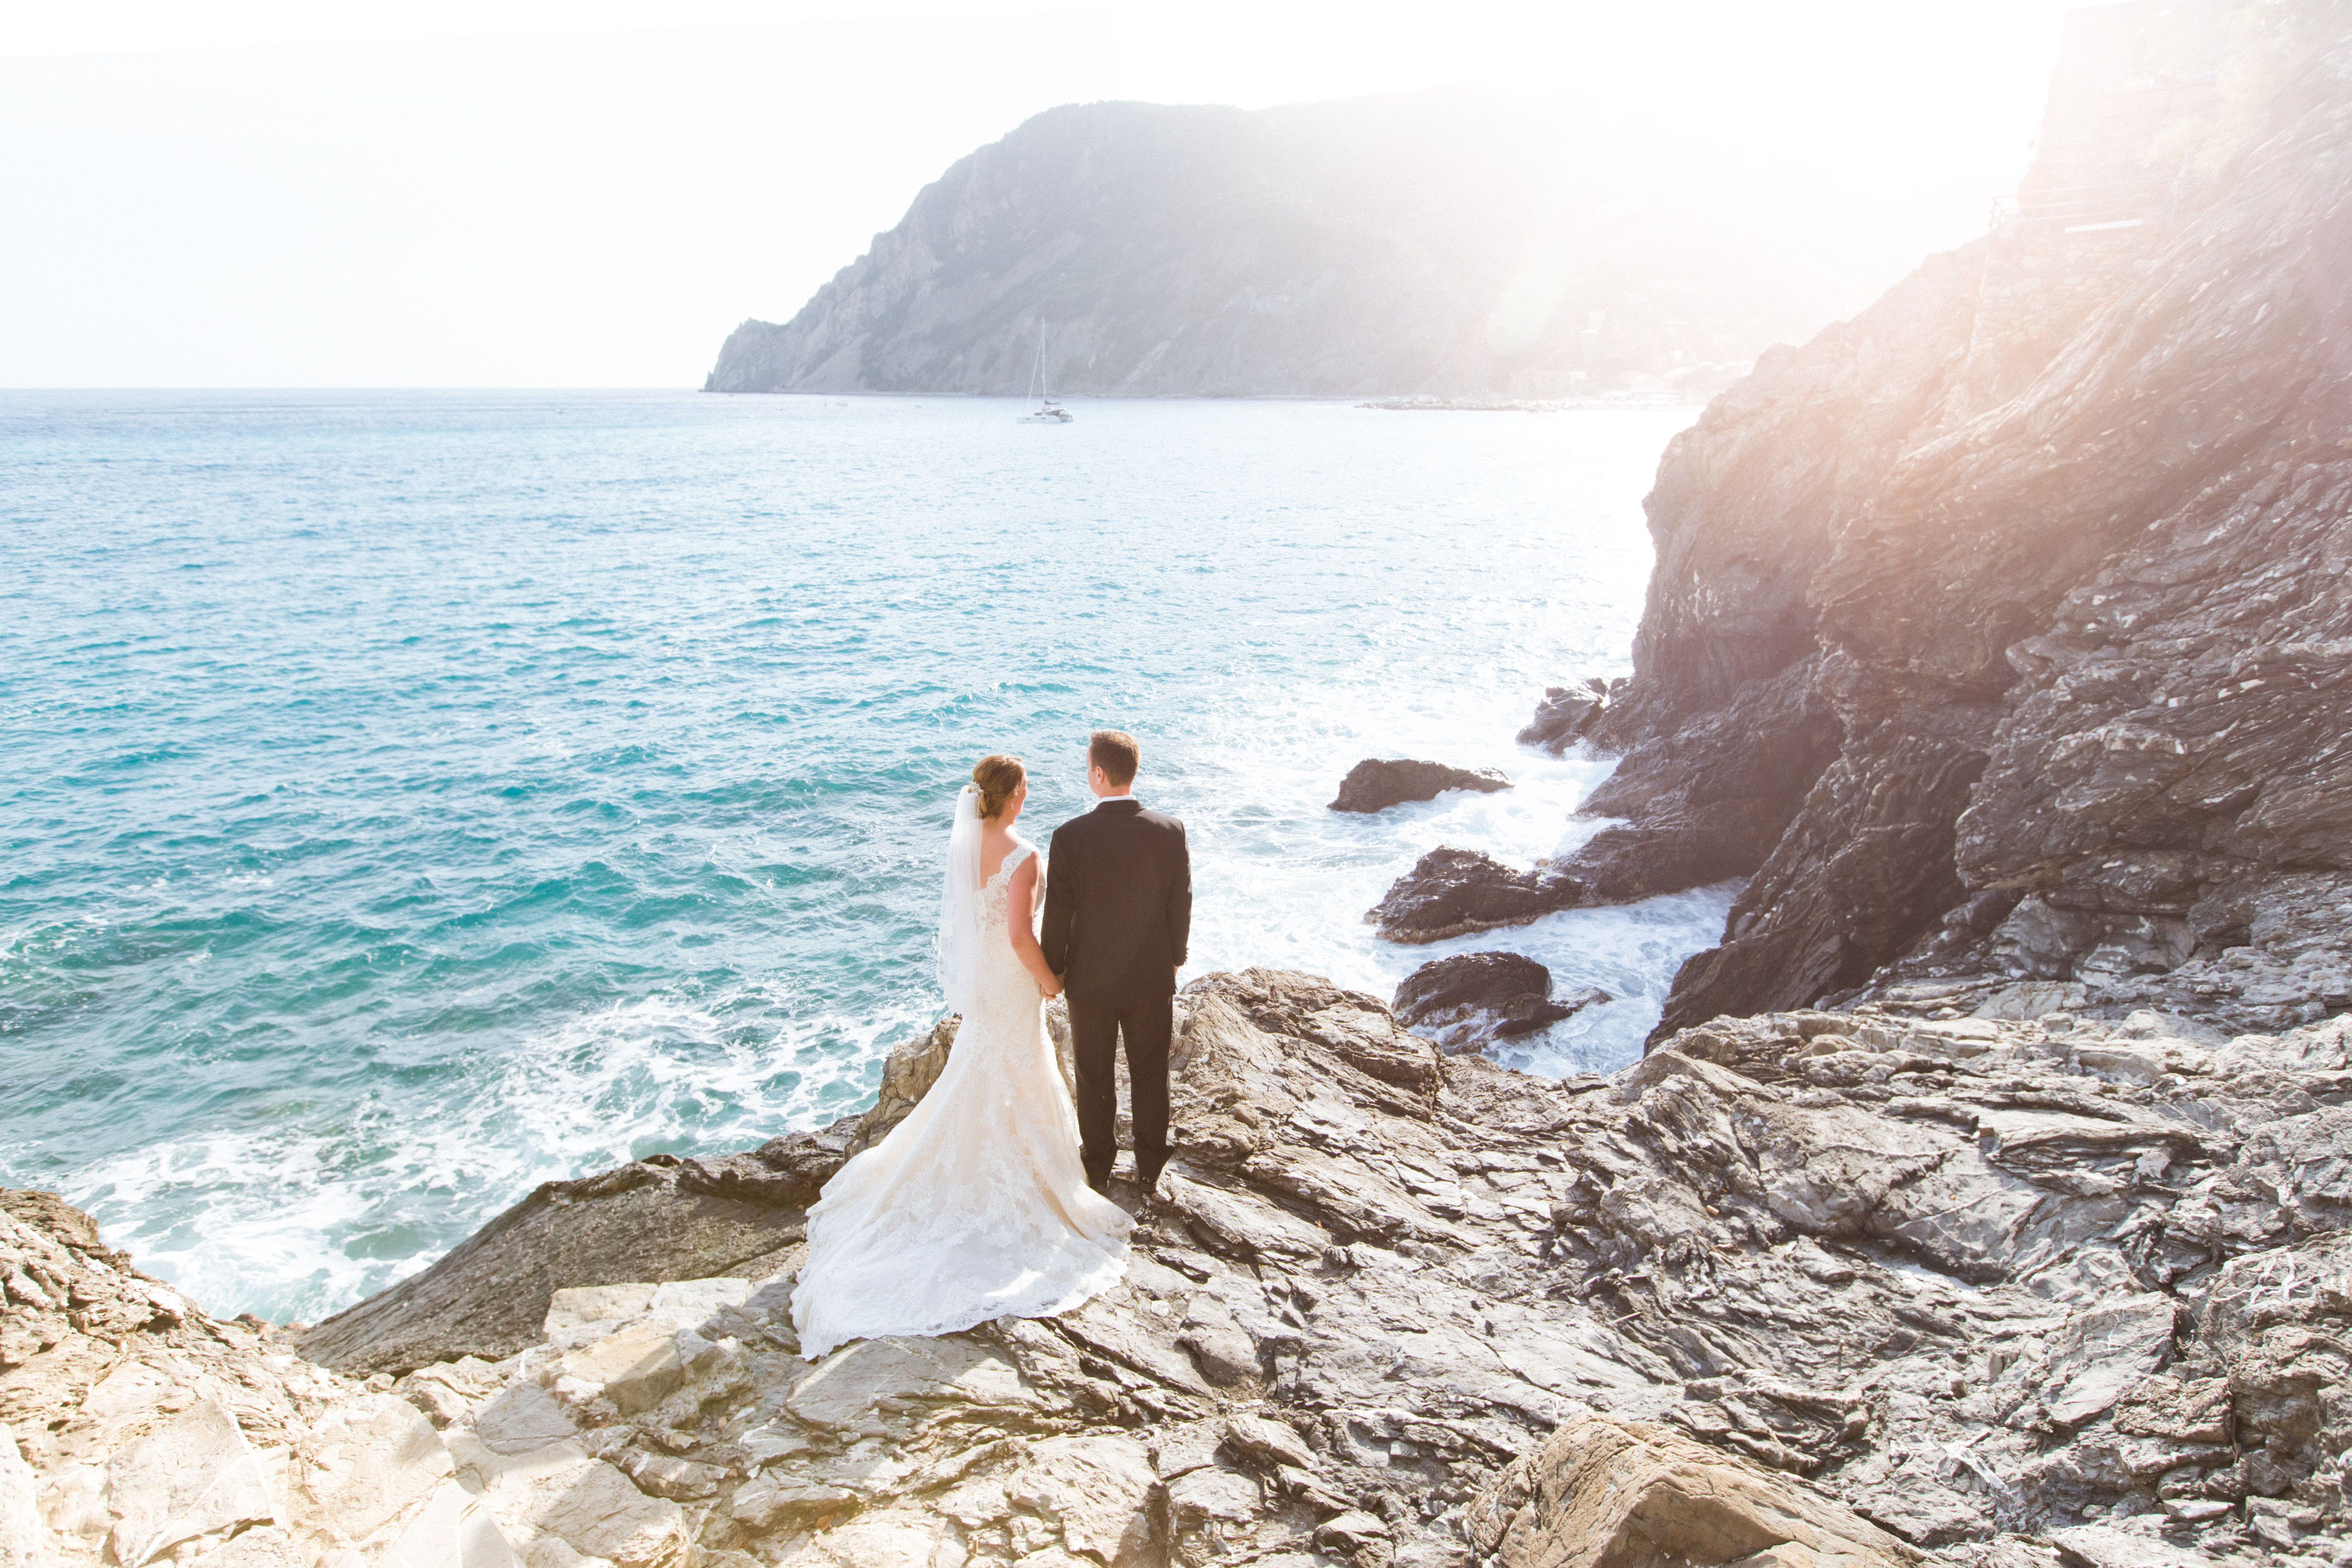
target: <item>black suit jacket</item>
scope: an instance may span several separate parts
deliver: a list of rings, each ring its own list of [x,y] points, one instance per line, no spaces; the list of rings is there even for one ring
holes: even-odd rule
[[[1050,841],[1047,892],[1041,941],[1044,956],[1075,1001],[1100,1004],[1138,1004],[1173,993],[1175,967],[1186,960],[1192,899],[1186,831],[1179,819],[1144,809],[1139,802],[1111,800],[1056,828]]]

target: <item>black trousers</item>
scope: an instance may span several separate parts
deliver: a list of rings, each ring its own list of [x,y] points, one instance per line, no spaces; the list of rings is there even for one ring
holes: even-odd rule
[[[1082,1142],[1082,1160],[1089,1184],[1099,1191],[1107,1184],[1116,1154],[1116,1052],[1123,1036],[1131,1088],[1131,1121],[1139,1178],[1148,1189],[1157,1179],[1168,1157],[1169,1085],[1168,1066],[1172,1030],[1172,992],[1142,1001],[1119,1003],[1070,999],[1076,1110]]]

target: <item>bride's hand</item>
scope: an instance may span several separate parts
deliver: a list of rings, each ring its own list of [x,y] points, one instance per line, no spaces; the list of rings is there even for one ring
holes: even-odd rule
[[[1039,989],[1043,999],[1050,1000],[1061,995],[1063,989],[1061,984],[1056,980],[1051,984],[1040,984]]]

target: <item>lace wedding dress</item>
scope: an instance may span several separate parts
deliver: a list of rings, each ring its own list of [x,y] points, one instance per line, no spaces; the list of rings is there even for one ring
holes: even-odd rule
[[[1126,1264],[1130,1216],[1086,1184],[1075,1112],[1043,1020],[1040,994],[1009,943],[1007,897],[1013,876],[1035,849],[1021,841],[992,877],[977,876],[977,808],[967,789],[951,844],[941,944],[942,977],[962,1019],[942,1074],[904,1121],[835,1173],[808,1216],[809,1251],[791,1301],[803,1354],[813,1360],[854,1339],[950,1333],[1001,1316],[1047,1316],[1072,1309],[1117,1282]],[[1032,913],[1043,906],[1042,873]]]

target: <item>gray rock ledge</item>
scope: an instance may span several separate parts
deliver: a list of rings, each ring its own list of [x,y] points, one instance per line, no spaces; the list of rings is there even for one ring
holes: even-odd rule
[[[784,1310],[795,1258],[772,1276],[584,1283],[513,1277],[495,1247],[462,1248],[442,1286],[510,1318],[554,1283],[534,1341],[494,1361],[396,1322],[350,1355],[404,1366],[361,1380],[305,1361],[268,1324],[218,1321],[101,1247],[83,1216],[36,1194],[0,1202],[0,1536],[19,1561],[131,1565],[603,1563],[647,1568],[1029,1563],[1541,1568],[1820,1563],[1982,1568],[2332,1562],[2344,1554],[2352,1420],[2352,1022],[2217,1041],[2163,1018],[1909,1019],[1884,1011],[1766,1014],[1684,1031],[1624,1073],[1550,1082],[1435,1051],[1374,1000],[1306,975],[1254,971],[1200,980],[1184,993],[1172,1164],[1121,1286],[1076,1312],[935,1339],[867,1342],[803,1363]],[[663,1180],[586,1181],[545,1211],[551,1237],[698,1212],[680,1164]],[[762,1172],[810,1179],[894,1111],[790,1143]],[[910,1104],[950,1043],[936,1031],[893,1059],[894,1107]]]

